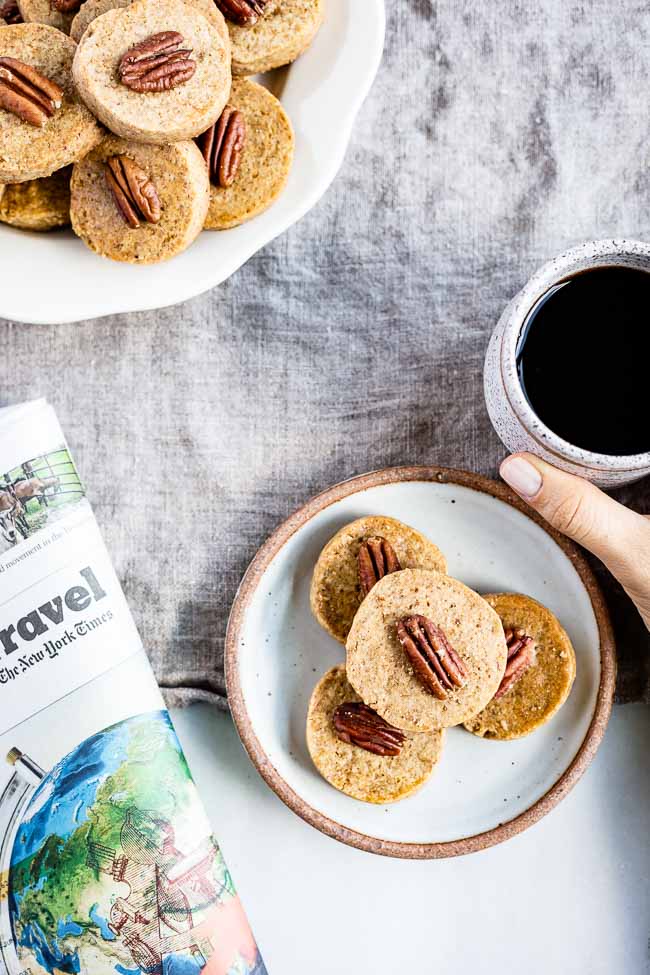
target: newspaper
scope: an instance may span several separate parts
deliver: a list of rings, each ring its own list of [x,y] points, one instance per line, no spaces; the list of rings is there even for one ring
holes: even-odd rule
[[[265,975],[266,971],[231,878],[209,824],[65,439],[52,408],[43,400],[0,410],[0,974],[74,973],[82,975]]]

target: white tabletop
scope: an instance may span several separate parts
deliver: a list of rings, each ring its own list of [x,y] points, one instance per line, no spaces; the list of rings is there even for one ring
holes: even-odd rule
[[[462,858],[435,862],[406,862],[372,856],[346,847],[318,833],[289,811],[261,780],[241,747],[230,718],[201,704],[172,715],[271,975],[402,975],[434,972],[446,975],[511,975],[640,975],[650,972],[650,754],[650,709],[641,704],[615,708],[608,732],[594,763],[564,802],[539,824],[504,845]]]

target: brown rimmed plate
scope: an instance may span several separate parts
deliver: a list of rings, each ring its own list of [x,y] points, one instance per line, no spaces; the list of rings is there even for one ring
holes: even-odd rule
[[[287,806],[316,828],[340,841],[373,853],[409,858],[436,858],[468,853],[501,842],[537,822],[567,794],[593,758],[604,733],[612,706],[616,667],[611,625],[598,584],[577,546],[551,530],[503,485],[467,472],[433,467],[403,467],[374,472],[343,482],[318,495],[286,520],[258,551],[243,580],[231,611],[225,653],[229,701],[240,737],[257,770]],[[577,653],[577,678],[567,703],[549,723],[526,739],[509,742],[482,741],[459,728],[449,730],[441,764],[424,788],[404,801],[386,806],[367,805],[340,794],[320,777],[311,763],[305,740],[305,722],[310,692],[325,670],[344,659],[344,651],[313,619],[308,602],[312,568],[323,545],[342,525],[364,514],[382,514],[400,518],[430,537],[446,554],[451,574],[479,592],[520,591],[537,598],[555,612],[568,632]]]

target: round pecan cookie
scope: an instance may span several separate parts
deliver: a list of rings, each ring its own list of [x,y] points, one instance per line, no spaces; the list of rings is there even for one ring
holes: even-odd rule
[[[364,705],[347,680],[345,669],[342,665],[333,668],[324,675],[312,693],[307,720],[307,743],[311,757],[320,774],[334,787],[353,798],[372,803],[387,803],[399,800],[413,793],[429,778],[440,759],[444,740],[444,730],[425,734],[404,734],[390,726]]]
[[[431,569],[446,573],[447,569],[445,557],[435,544],[413,528],[395,519],[383,516],[365,516],[341,528],[326,545],[318,558],[312,579],[310,596],[311,608],[318,622],[339,642],[345,643],[355,615],[379,570],[381,574],[401,568],[420,568]],[[360,578],[365,571],[366,579]],[[373,575],[367,577],[369,569]],[[373,548],[378,553],[373,556]]]
[[[267,209],[277,198],[285,186],[293,160],[294,138],[292,126],[278,99],[262,86],[247,79],[234,79],[228,104],[219,120],[197,140],[208,164],[211,185],[210,202],[205,230],[221,230],[236,226],[249,220]]]
[[[19,10],[24,22],[46,24],[66,34],[70,34],[70,27],[82,0],[17,0]]]
[[[496,692],[505,671],[507,649],[503,629],[499,617],[483,598],[458,581],[435,571],[423,569],[407,569],[386,575],[372,588],[357,612],[346,643],[348,679],[363,700],[389,722],[407,731],[429,731],[462,723],[480,712]]]
[[[109,136],[81,162],[73,168],[71,187],[71,218],[73,229],[92,250],[111,259],[137,264],[150,264],[166,260],[180,253],[192,243],[203,227],[209,199],[209,186],[203,158],[194,142],[180,142],[164,146],[145,145]]]
[[[234,75],[251,75],[265,72],[292,62],[310,46],[324,19],[325,0],[262,0],[263,13],[252,26],[241,26],[233,20],[233,8],[241,8],[242,0],[218,0],[218,4],[227,19],[232,45],[232,70]],[[247,0],[249,6],[253,5]]]
[[[47,177],[36,180],[6,186],[4,195],[0,195],[0,221],[22,229],[37,231],[47,231],[66,226],[70,223],[70,184],[71,168],[67,167]]]
[[[93,20],[110,10],[129,6],[136,0],[85,0],[72,22],[69,35],[78,43],[89,25]],[[193,7],[205,16],[208,20],[212,21],[222,37],[226,46],[230,47],[228,29],[223,16],[215,5],[214,0],[184,0],[189,6]]]
[[[526,736],[551,719],[565,702],[572,688],[576,671],[575,652],[567,634],[552,612],[532,598],[521,594],[486,594],[485,599],[501,618],[508,646],[508,661],[505,674],[495,696],[481,712],[464,724],[467,730],[480,737],[503,740],[509,740]]]
[[[0,88],[0,182],[15,183],[43,177],[81,158],[101,140],[104,132],[75,92],[72,80],[71,67],[76,45],[68,37],[50,26],[39,24],[8,25],[2,29],[1,62],[3,71],[24,94],[16,98],[11,85]]]
[[[74,59],[73,72],[76,85],[85,102],[102,122],[115,134],[141,142],[162,144],[189,139],[205,131],[219,116],[227,101],[231,86],[230,49],[223,32],[193,6],[180,0],[139,0],[125,8],[112,9],[93,20],[83,34]]]

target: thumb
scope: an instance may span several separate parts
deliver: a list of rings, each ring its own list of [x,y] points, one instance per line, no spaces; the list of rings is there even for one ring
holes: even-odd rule
[[[514,454],[502,463],[500,471],[502,477],[532,508],[538,512],[555,528],[589,550],[604,562],[637,604],[647,622],[650,617],[650,521],[615,501],[589,482],[557,469],[530,453]]]

